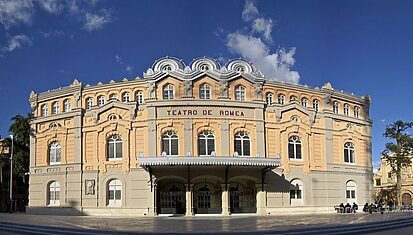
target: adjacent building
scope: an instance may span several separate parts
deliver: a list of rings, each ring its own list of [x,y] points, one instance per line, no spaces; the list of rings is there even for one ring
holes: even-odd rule
[[[281,213],[334,211],[333,206],[343,202],[371,203],[373,190],[372,179],[371,132],[372,122],[369,118],[370,96],[361,97],[333,89],[329,82],[320,88],[277,82],[272,78],[267,78],[251,63],[242,59],[231,60],[224,67],[216,60],[204,57],[193,60],[189,65],[176,58],[165,57],[158,60],[144,73],[143,78],[127,79],[94,85],[86,85],[76,80],[70,86],[39,93],[31,92],[30,101],[35,117],[30,125],[36,133],[31,139],[29,204],[28,211],[34,213],[77,213],[89,215],[121,215],[150,216],[162,214],[216,214],[255,213],[261,215],[273,215]]]

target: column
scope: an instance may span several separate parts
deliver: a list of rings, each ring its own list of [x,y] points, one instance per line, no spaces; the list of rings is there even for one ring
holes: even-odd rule
[[[256,201],[257,215],[266,215],[266,184],[262,185],[263,184],[256,184],[257,193],[256,196]]]
[[[186,216],[192,216],[194,215],[193,202],[193,184],[186,184]]]
[[[148,156],[153,157],[157,156],[157,147],[158,145],[156,137],[156,128],[157,130],[156,123],[156,108],[154,107],[149,107],[147,108],[148,118],[148,134],[147,132],[148,138],[147,136],[148,140]],[[158,153],[159,155],[161,154],[159,153]]]
[[[148,187],[149,188],[148,205],[148,215],[151,216],[156,216],[157,214],[157,186],[154,182],[152,185],[152,191],[151,188],[150,181]]]
[[[193,134],[192,125],[192,119],[186,119],[184,122],[184,145],[185,155],[186,157],[188,153],[191,153],[190,156],[193,156],[192,145],[193,137],[192,132]]]
[[[229,156],[230,154],[230,147],[229,149],[230,143],[229,143],[230,141],[229,124],[228,120],[224,120],[226,119],[222,120],[221,121],[221,156]]]
[[[227,216],[230,215],[230,207],[229,202],[230,204],[228,188],[227,189],[225,184],[223,184],[221,185],[222,191],[222,197],[221,201],[222,209],[222,214],[223,216]]]

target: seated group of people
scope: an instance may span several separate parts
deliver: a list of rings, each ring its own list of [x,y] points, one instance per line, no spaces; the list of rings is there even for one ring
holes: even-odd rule
[[[358,206],[354,201],[352,206],[348,202],[345,206],[344,203],[342,203],[338,206],[335,207],[335,209],[336,209],[338,213],[356,213],[357,209],[358,211]]]

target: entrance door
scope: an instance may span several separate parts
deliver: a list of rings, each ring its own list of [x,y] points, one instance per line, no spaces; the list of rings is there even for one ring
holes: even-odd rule
[[[176,186],[177,185],[172,185],[168,191],[161,191],[160,194],[160,213],[165,214],[184,214],[186,209],[185,200],[185,192],[181,189]]]
[[[411,205],[412,203],[412,199],[410,194],[409,193],[406,193],[402,194],[402,205]]]
[[[240,193],[238,187],[231,187],[230,190],[230,212],[233,213],[241,212],[240,203]]]
[[[197,197],[197,213],[208,213],[208,211],[211,207],[211,193],[208,187],[205,185],[198,190]]]

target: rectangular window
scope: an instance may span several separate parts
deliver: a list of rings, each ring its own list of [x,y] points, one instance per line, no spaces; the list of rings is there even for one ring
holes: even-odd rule
[[[170,155],[169,148],[169,140],[167,139],[163,139],[163,151],[166,152],[167,155]]]
[[[235,152],[237,152],[240,156],[242,154],[241,149],[241,140],[235,140]]]
[[[351,194],[350,190],[346,190],[346,198],[349,199],[351,198]]]
[[[121,190],[115,190],[115,198],[116,200],[120,200],[121,198]]]
[[[250,141],[248,140],[244,140],[244,146],[243,144],[244,150],[243,148],[244,152],[243,150],[243,156],[250,156]]]
[[[355,191],[353,190],[351,190],[351,198],[354,199],[355,199]]]
[[[290,190],[290,199],[296,199],[296,191],[294,190]]]
[[[61,148],[57,148],[56,150],[55,148],[56,160],[55,162],[61,162]]]
[[[294,159],[295,158],[294,151],[294,145],[293,144],[289,144],[288,147],[288,154],[290,159]]]
[[[301,199],[302,198],[301,195],[301,190],[298,189],[297,192],[297,199]]]
[[[390,171],[388,174],[388,178],[392,178],[392,175]]]
[[[376,179],[376,186],[381,186],[381,179]]]
[[[205,140],[203,139],[199,139],[198,143],[199,151],[199,155],[207,155],[206,152]]]
[[[212,151],[214,151],[214,140],[212,139],[208,139],[207,142],[208,153],[206,154],[211,155]]]
[[[113,143],[109,143],[108,146],[108,157],[109,159],[113,159],[114,157],[114,145]]]
[[[120,142],[116,143],[116,158],[122,158],[122,144],[123,143]]]
[[[172,139],[171,142],[171,155],[178,155],[178,139]]]
[[[296,144],[296,158],[298,159],[302,159],[301,152],[301,144]]]
[[[345,149],[344,152],[344,162],[349,162],[349,157],[348,150]]]

